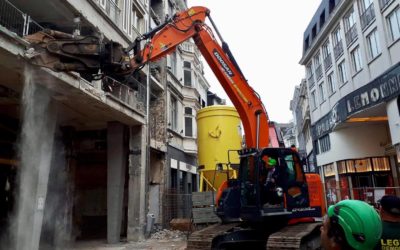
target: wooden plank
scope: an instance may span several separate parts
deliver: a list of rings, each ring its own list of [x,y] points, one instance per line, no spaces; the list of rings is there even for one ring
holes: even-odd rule
[[[192,193],[192,199],[193,205],[194,207],[199,206],[209,206],[214,205],[213,192],[211,191],[207,191],[209,192],[196,192]]]
[[[215,214],[213,207],[205,207],[203,208],[193,208],[192,211],[193,217],[193,221],[195,224],[204,223],[209,223],[220,222],[220,221],[219,217]]]

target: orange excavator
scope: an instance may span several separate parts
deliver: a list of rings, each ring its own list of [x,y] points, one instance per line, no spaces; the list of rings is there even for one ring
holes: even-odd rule
[[[243,246],[258,249],[313,249],[318,247],[320,219],[324,211],[322,184],[318,175],[304,173],[301,159],[295,149],[270,147],[268,116],[259,96],[248,83],[233,56],[227,44],[222,38],[210,15],[210,11],[204,7],[192,7],[173,16],[151,31],[138,37],[127,49],[115,42],[105,41],[96,36],[79,37],[56,31],[47,30],[25,37],[31,43],[34,49],[31,55],[34,64],[50,68],[56,71],[76,71],[89,80],[104,75],[124,82],[147,63],[156,61],[175,51],[175,47],[192,38],[239,113],[244,128],[246,147],[239,151],[240,161],[238,178],[229,180],[219,192],[216,212],[223,222],[193,233],[188,239],[188,249],[239,249]],[[204,23],[208,17],[218,37],[214,36],[211,28]]]

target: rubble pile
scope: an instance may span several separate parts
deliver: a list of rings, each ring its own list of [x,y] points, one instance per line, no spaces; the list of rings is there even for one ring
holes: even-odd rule
[[[184,232],[177,230],[172,230],[164,229],[154,233],[151,235],[151,239],[160,240],[180,239],[182,239],[186,238],[186,234]]]

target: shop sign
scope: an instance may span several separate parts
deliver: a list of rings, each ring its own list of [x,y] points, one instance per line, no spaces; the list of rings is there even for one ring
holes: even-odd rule
[[[335,126],[346,120],[350,116],[365,109],[390,100],[400,95],[400,62],[396,65],[388,70],[379,77],[375,79],[366,85],[354,91],[338,101],[338,102],[329,113],[317,121],[312,127],[312,134],[313,140],[317,139],[331,132]]]
[[[327,115],[326,115],[317,122],[315,124],[313,127],[313,138],[318,138],[332,131],[333,128],[342,122],[345,118],[347,113],[346,112],[344,105],[343,104],[345,103],[338,102]]]
[[[364,109],[394,98],[400,94],[400,65],[396,65],[393,69],[389,70],[389,72],[377,78],[370,83],[354,91],[345,97],[347,114],[348,116]]]

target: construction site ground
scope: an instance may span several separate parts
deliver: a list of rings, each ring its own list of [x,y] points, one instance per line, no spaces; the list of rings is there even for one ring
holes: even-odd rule
[[[150,239],[140,242],[122,242],[118,244],[107,244],[106,241],[88,241],[78,242],[73,245],[70,249],[83,250],[159,250],[157,249],[164,250],[182,250],[186,249],[186,239],[170,239],[166,240]]]
[[[89,250],[154,250],[182,250],[186,249],[187,243],[187,233],[176,230],[172,230],[164,229],[153,233],[149,238],[143,241],[136,242],[132,242],[122,241],[117,244],[107,244],[105,240],[78,241],[74,243],[71,247],[66,249]]]

